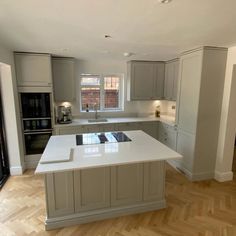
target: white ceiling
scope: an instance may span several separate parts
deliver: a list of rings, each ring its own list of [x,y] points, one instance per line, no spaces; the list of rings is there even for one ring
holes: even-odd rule
[[[174,0],[169,4],[159,4],[159,0],[0,0],[0,43],[7,45],[10,49],[18,51],[23,51],[46,52],[59,55],[70,56],[83,59],[104,59],[127,60],[123,55],[124,52],[131,52],[136,53],[129,59],[165,60],[173,58],[182,51],[205,45],[220,46],[231,46],[236,44],[236,0]],[[111,35],[113,37],[109,39],[103,38],[105,34]]]

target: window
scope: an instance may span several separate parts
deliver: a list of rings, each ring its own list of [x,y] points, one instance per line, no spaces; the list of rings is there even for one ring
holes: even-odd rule
[[[81,111],[86,111],[87,109],[94,110],[96,105],[98,110],[103,111],[112,111],[121,110],[123,106],[122,101],[123,103],[122,93],[123,95],[123,83],[122,76],[114,75],[82,75],[80,81],[80,87],[81,107]]]

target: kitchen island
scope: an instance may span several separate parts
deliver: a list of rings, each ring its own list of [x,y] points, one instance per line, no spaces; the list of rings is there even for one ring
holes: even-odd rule
[[[84,223],[118,216],[160,209],[166,207],[165,196],[165,160],[181,159],[181,155],[170,149],[142,131],[126,131],[122,133],[128,138],[123,142],[119,142],[113,137],[113,133],[104,133],[108,140],[101,143],[97,142],[97,134],[92,134],[83,136],[84,143],[78,143],[78,136],[74,135],[51,136],[47,146],[36,169],[36,174],[45,174],[45,186],[47,217],[45,223],[47,230],[71,225]]]

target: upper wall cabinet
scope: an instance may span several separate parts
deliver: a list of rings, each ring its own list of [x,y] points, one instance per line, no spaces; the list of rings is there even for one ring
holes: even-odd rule
[[[74,63],[75,63],[74,58],[54,57],[52,57],[52,68],[53,74],[54,94],[54,98],[55,102],[71,102],[76,99],[75,98],[75,82]]]
[[[164,62],[144,61],[130,61],[129,63],[128,61],[127,82],[128,82],[127,87],[128,97],[127,95],[128,100],[152,100],[163,99],[163,93],[165,70],[165,66]]]
[[[179,66],[179,60],[177,59],[173,60],[172,60],[166,63],[165,70],[165,77],[164,92],[164,96],[166,100],[176,101],[177,95],[178,76]]]
[[[23,53],[22,53],[15,53],[15,62],[17,81],[17,85],[21,87],[36,87],[40,86],[41,87],[45,87],[52,86],[52,81],[51,60],[51,56],[48,54]]]

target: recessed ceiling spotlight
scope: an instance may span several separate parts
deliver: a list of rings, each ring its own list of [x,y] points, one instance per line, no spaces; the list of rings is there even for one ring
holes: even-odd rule
[[[166,4],[171,2],[173,0],[159,0],[160,3]]]
[[[122,54],[126,57],[130,57],[131,56],[135,54],[130,52],[125,52]]]

